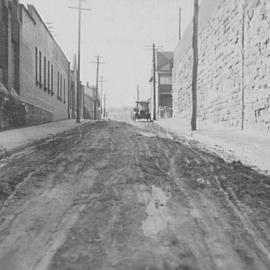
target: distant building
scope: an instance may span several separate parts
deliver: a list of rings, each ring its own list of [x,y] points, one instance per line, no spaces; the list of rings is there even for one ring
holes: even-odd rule
[[[70,72],[69,62],[38,13],[34,6],[30,5],[26,7],[21,4],[21,13],[20,56],[20,92],[21,100],[27,104],[27,123],[35,124],[39,123],[65,119],[68,117],[68,89]]]
[[[165,118],[172,117],[172,80],[173,58],[173,52],[157,52],[157,91],[157,101],[158,117],[161,118]]]
[[[95,95],[96,87],[92,86],[90,86],[87,82],[87,85],[83,86],[83,95],[84,93],[83,100],[83,118],[85,119],[89,119],[94,120],[94,111],[95,99]]]
[[[69,118],[75,119],[77,115],[77,73],[78,72],[77,67],[77,62],[75,54],[71,66],[69,84],[69,105],[68,103]],[[81,105],[80,109],[81,108],[80,116],[82,117],[83,115],[83,109]],[[83,96],[81,92],[81,104],[83,104]]]

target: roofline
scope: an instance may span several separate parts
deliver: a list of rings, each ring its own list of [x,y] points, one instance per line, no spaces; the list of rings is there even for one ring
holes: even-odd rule
[[[36,22],[32,16],[27,8],[22,4],[20,4],[21,11],[23,8],[24,10],[32,21],[33,21],[33,22],[36,26]],[[21,12],[21,16],[22,17],[22,14]],[[21,18],[21,20],[23,19]]]
[[[38,17],[40,21],[43,25],[45,29],[54,42],[57,46],[63,55],[65,59],[69,64],[70,62],[66,56],[64,52],[58,43],[53,36],[49,30],[47,26],[44,22],[34,5],[30,4],[27,4],[28,9],[30,8],[35,12]],[[26,7],[25,9],[27,10]],[[29,11],[28,12],[29,14]]]

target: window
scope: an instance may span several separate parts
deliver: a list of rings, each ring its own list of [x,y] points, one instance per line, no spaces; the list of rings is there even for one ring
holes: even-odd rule
[[[38,50],[36,46],[35,48],[35,76],[36,86],[40,85],[39,84],[38,68]]]
[[[47,66],[47,71],[48,69],[47,74],[48,72],[47,77],[47,83],[48,93],[50,93],[50,88],[51,90],[50,83],[50,61],[48,61]]]
[[[47,61],[45,55],[44,57],[44,68],[43,72],[44,72],[43,82],[44,86],[43,84],[44,88],[45,91],[47,88],[47,75],[46,77],[47,73],[46,75],[47,71]]]
[[[160,76],[160,84],[163,85],[171,85],[172,83],[172,77],[171,76],[163,75],[164,76]]]
[[[59,99],[59,94],[60,80],[60,75],[58,71],[57,74],[57,99]]]
[[[62,74],[60,77],[60,99],[62,102]]]
[[[51,66],[51,94],[53,97],[54,93],[54,68],[52,64]]]
[[[39,83],[40,89],[42,86],[42,55],[40,50],[39,52]]]
[[[64,88],[63,99],[64,105],[66,102],[66,81],[64,78]]]

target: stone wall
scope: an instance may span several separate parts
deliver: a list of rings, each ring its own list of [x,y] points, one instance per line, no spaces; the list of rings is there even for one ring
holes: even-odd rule
[[[241,128],[243,124],[247,128],[269,132],[269,112],[270,84],[266,82],[270,80],[270,64],[268,64],[270,55],[269,43],[270,31],[269,5],[267,0],[256,1],[234,0],[204,0],[200,6],[199,45],[198,101],[198,124],[219,124],[224,126]],[[190,122],[191,117],[191,93],[192,71],[192,24],[187,31],[178,45],[175,52],[173,79],[173,100],[174,114]]]
[[[7,91],[1,91],[4,89],[0,86],[1,87],[0,92],[0,130],[2,130],[12,128],[17,128],[25,126],[26,122],[26,114],[25,107],[17,97],[13,96]]]
[[[0,130],[4,130],[14,128],[16,128],[50,122],[53,120],[53,115],[49,112],[32,104],[29,104],[21,101],[20,97],[16,94],[13,94],[10,92],[0,83]]]
[[[245,34],[245,48],[244,52],[245,76],[245,92],[246,100],[245,98],[246,126],[248,127],[252,127],[256,126],[256,128],[265,132],[270,133],[269,129],[270,127],[270,2],[267,0],[255,1],[257,0],[249,0],[247,3],[246,15]]]

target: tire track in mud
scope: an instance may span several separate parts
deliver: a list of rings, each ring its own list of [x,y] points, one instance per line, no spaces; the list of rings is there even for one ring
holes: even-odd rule
[[[260,230],[258,230],[259,225],[250,222],[249,215],[252,210],[246,211],[247,208],[238,200],[236,193],[232,192],[234,187],[228,188],[231,179],[227,178],[231,176],[240,178],[244,176],[246,179],[245,173],[248,172],[255,177],[255,182],[258,178],[264,178],[264,182],[266,182],[265,176],[261,176],[247,167],[238,165],[238,170],[231,171],[231,165],[224,162],[219,158],[207,153],[203,152],[195,148],[188,149],[188,153],[184,153],[188,158],[181,158],[183,151],[172,162],[178,165],[171,166],[175,171],[173,174],[175,179],[181,177],[178,182],[183,186],[186,182],[184,178],[190,178],[188,188],[184,188],[188,195],[192,189],[199,190],[199,204],[197,201],[197,206],[203,205],[205,199],[209,200],[209,191],[205,193],[205,189],[214,189],[211,195],[210,200],[206,206],[209,211],[200,210],[199,212],[207,214],[218,211],[210,210],[215,204],[219,203],[220,210],[227,219],[223,220],[219,225],[230,227],[231,231],[227,231],[227,237],[231,239],[230,248],[234,248],[235,257],[239,257],[243,264],[242,268],[239,266],[234,268],[240,269],[269,269],[269,241],[269,228],[264,235],[268,236],[263,238]],[[201,175],[205,178],[211,178],[204,183],[205,187],[199,186],[195,180]],[[188,165],[189,169],[187,174],[184,166],[178,161],[182,159]],[[193,191],[190,197],[194,201],[198,196]],[[198,175],[196,167],[201,166]],[[259,181],[260,189],[264,188]],[[220,265],[214,269],[222,269]],[[217,176],[217,173],[221,174],[224,177]],[[206,222],[206,228],[211,227]],[[222,179],[223,185],[219,184]],[[210,183],[212,187],[207,187]],[[257,216],[257,220],[262,217]],[[226,180],[227,184],[223,187]],[[210,220],[211,216],[210,217],[206,220]],[[261,200],[258,196],[257,199]],[[193,153],[192,157],[190,153]],[[218,218],[222,220],[219,216]]]
[[[250,215],[255,219],[256,215],[253,211],[246,213],[245,204],[238,204],[230,197],[226,196],[228,189],[224,182],[244,172],[242,167],[234,171],[231,167],[216,157],[166,138],[166,136],[158,137],[154,129],[133,127],[127,124],[111,122],[99,122],[80,129],[79,135],[74,131],[36,148],[41,154],[37,161],[42,165],[20,189],[26,194],[22,198],[16,193],[3,212],[4,222],[0,222],[0,269],[11,270],[60,270],[75,269],[124,270],[128,269],[141,270],[145,269],[156,270],[226,270],[231,269],[260,270],[269,269],[270,261],[267,255],[270,248],[268,243],[261,238],[253,221],[249,221]],[[264,248],[256,242],[263,242]],[[199,177],[206,181],[198,182]]]
[[[51,257],[64,240],[66,232],[72,227],[78,217],[82,208],[72,203],[82,191],[86,192],[92,185],[90,180],[96,178],[96,173],[94,169],[86,165],[87,161],[91,164],[89,159],[86,154],[82,151],[82,155],[75,155],[74,152],[79,150],[78,148],[74,149],[64,148],[69,142],[65,141],[59,143],[55,142],[36,146],[37,149],[44,148],[43,155],[50,158],[44,165],[44,156],[38,161],[43,165],[28,177],[27,181],[22,182],[17,188],[17,192],[9,199],[1,213],[2,221],[0,227],[0,269],[10,270],[11,269],[46,269],[47,260]],[[86,140],[81,133],[80,139],[73,135],[73,146],[77,145]],[[87,140],[83,147],[87,146],[91,148],[91,144],[91,140]],[[25,197],[18,196],[19,193],[24,193]],[[89,135],[88,130],[84,135]],[[95,148],[95,140],[92,144]],[[10,162],[13,161],[11,156]],[[65,154],[61,153],[65,150]]]

